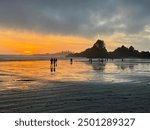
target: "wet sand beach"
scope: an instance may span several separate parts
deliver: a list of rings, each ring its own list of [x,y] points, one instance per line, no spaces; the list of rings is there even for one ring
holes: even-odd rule
[[[38,89],[22,90],[17,89],[5,90],[0,92],[0,112],[57,112],[112,112],[150,112],[150,88],[148,84],[121,84],[123,83],[108,84],[77,82],[50,82],[45,84]]]
[[[77,61],[70,64],[68,60],[63,60],[58,62],[58,65],[55,72],[51,72],[50,69],[49,61],[19,62],[1,62],[0,75],[0,112],[23,112],[27,113],[36,112],[42,113],[40,112],[54,112],[58,113],[63,112],[71,113],[78,112],[112,112],[116,113],[121,112],[150,112],[150,74],[149,76],[150,68],[150,64],[148,60],[142,62],[139,60],[133,61],[127,60],[129,61],[123,63],[119,61],[110,62],[103,64],[96,62],[92,64],[84,61]]]

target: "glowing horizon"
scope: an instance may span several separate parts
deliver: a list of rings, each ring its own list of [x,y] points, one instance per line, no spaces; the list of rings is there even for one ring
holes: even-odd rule
[[[0,35],[0,46],[1,46],[0,50],[0,54],[23,54],[27,55],[34,54],[55,53],[64,51],[79,52],[80,52],[92,46],[96,41],[98,39],[104,40],[106,44],[106,48],[110,51],[122,45],[122,43],[118,42],[116,42],[116,38],[117,40],[119,36],[120,37],[124,36],[124,34],[118,33],[115,34],[108,38],[107,36],[102,36],[104,35],[99,36],[99,34],[97,37],[89,39],[85,37],[62,35],[46,34],[31,32],[22,30],[2,29],[1,28]]]
[[[54,53],[64,51],[80,52],[81,51],[85,48],[91,44],[92,40],[81,37],[73,36],[67,36],[48,34],[50,35],[45,34],[33,33],[33,32],[10,30],[4,30],[0,32],[0,44],[1,48],[0,53],[3,54],[33,54],[50,53]]]

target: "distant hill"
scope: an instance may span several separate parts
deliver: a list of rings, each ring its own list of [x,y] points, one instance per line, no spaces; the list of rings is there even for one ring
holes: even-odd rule
[[[105,46],[105,42],[102,40],[97,40],[96,43],[94,43],[93,47],[89,48],[82,52],[78,53],[74,53],[67,55],[70,57],[80,57],[95,58],[150,58],[150,52],[147,51],[147,52],[144,51],[140,52],[137,50],[135,50],[133,46],[131,46],[128,48],[123,45],[120,47],[119,47],[113,51],[112,52],[108,52]]]
[[[58,52],[50,55],[62,56],[66,56],[72,53],[71,51],[61,51],[63,52]]]
[[[69,54],[72,53],[68,51],[64,51],[62,52],[51,54],[47,53],[43,54],[39,54],[27,55],[0,55],[0,61],[25,61],[40,60],[49,60],[51,57],[64,58]]]
[[[73,52],[67,51],[61,51],[63,52],[52,53],[38,54],[34,54],[31,56],[44,56],[57,57],[65,57]]]

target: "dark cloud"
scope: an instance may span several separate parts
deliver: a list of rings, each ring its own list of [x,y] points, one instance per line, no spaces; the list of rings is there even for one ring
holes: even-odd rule
[[[44,33],[48,33],[67,35],[80,35],[90,37],[97,35],[97,33],[101,33],[106,35],[116,33],[114,32],[132,33],[130,34],[138,33],[143,31],[146,25],[149,25],[150,17],[150,1],[146,0],[0,0],[0,27],[6,27],[16,29],[23,29],[32,31],[36,31]]]

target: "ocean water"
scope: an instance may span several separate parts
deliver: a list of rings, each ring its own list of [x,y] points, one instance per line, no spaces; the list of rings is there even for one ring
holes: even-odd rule
[[[21,89],[25,89],[33,87],[42,83],[46,81],[59,81],[63,82],[68,81],[79,81],[99,83],[124,83],[128,82],[139,83],[146,82],[144,83],[150,84],[150,60],[142,59],[125,59],[122,63],[122,61],[118,59],[119,60],[110,61],[102,63],[97,61],[98,60],[94,60],[93,63],[89,63],[87,59],[74,59],[72,65],[68,59],[65,60],[58,60],[57,64],[55,67],[51,65],[49,61],[18,61],[4,62],[0,62],[0,90],[11,89],[16,88]]]
[[[150,60],[142,59],[124,59],[124,61],[119,60],[115,60],[101,63],[96,60],[92,61],[94,62],[89,64],[88,59],[74,59],[72,64],[68,58],[64,60],[59,60],[56,66],[50,64],[50,61],[22,61],[0,62],[0,112],[42,112],[112,112],[150,112]]]

